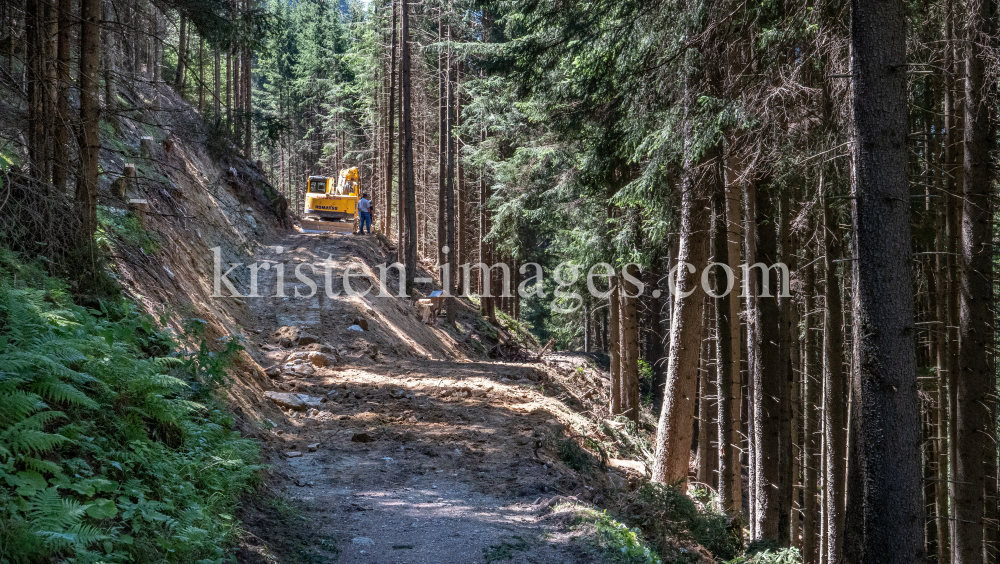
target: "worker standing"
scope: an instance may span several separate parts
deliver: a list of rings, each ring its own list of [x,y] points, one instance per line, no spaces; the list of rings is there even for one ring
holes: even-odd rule
[[[357,202],[357,207],[359,214],[360,221],[359,226],[359,234],[365,234],[367,225],[367,234],[370,235],[371,229],[371,203],[367,198],[367,193],[362,193],[362,198]]]

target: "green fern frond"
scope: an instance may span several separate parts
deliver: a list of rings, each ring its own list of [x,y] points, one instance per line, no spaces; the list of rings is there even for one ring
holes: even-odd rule
[[[99,405],[83,392],[71,385],[53,378],[46,378],[35,382],[31,387],[33,391],[45,398],[56,402],[73,404],[96,409]]]
[[[15,453],[22,453],[31,452],[36,454],[50,450],[55,446],[67,439],[59,434],[46,433],[41,430],[47,422],[60,418],[65,418],[65,413],[54,411],[43,411],[35,414],[9,427],[0,433],[0,444]]]
[[[53,531],[41,530],[36,533],[45,539],[45,543],[50,547],[59,550],[74,548],[84,548],[97,542],[107,539],[107,535],[103,534],[98,528],[88,525],[78,523],[63,531]]]
[[[0,404],[3,408],[0,412],[0,427],[6,427],[22,420],[32,413],[49,407],[43,402],[41,397],[36,394],[21,390],[18,390],[10,392],[0,393]]]
[[[28,516],[31,524],[42,531],[62,532],[79,523],[84,516],[85,506],[71,499],[61,497],[57,488],[50,487],[35,493],[28,501]]]
[[[60,472],[63,468],[61,466],[51,461],[39,459],[34,457],[24,456],[21,459],[27,468],[42,473],[50,473],[52,474]]]

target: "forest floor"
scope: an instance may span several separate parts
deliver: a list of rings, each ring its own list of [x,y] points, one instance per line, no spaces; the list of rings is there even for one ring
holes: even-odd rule
[[[455,327],[445,328],[443,316],[435,326],[423,325],[408,298],[326,296],[324,276],[315,276],[320,289],[312,298],[295,298],[295,288],[308,295],[310,288],[294,279],[295,264],[331,261],[333,289],[341,290],[343,269],[352,261],[379,264],[385,251],[373,238],[339,234],[294,233],[281,236],[262,248],[255,260],[285,262],[286,297],[247,299],[251,314],[251,351],[270,376],[273,389],[267,394],[285,405],[262,438],[272,458],[271,499],[247,510],[239,562],[518,563],[605,563],[608,553],[592,542],[593,532],[577,516],[573,503],[602,502],[628,489],[628,482],[642,480],[642,464],[623,461],[609,471],[574,471],[552,451],[553,437],[568,437],[580,417],[580,389],[603,385],[598,375],[573,391],[555,381],[557,372],[578,380],[586,371],[574,367],[586,358],[556,357],[546,364],[489,361],[470,344],[484,321],[466,303]],[[274,296],[274,269],[261,272],[261,295]],[[307,405],[287,409],[296,399],[274,394],[294,394]],[[364,279],[355,279],[354,288],[366,287]]]

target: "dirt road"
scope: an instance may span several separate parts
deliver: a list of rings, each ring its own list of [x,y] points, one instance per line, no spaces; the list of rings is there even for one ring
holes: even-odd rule
[[[543,442],[563,431],[574,415],[553,394],[539,365],[484,361],[466,337],[476,322],[472,310],[461,315],[458,329],[422,325],[407,299],[393,298],[326,296],[327,285],[340,292],[343,269],[354,259],[380,264],[382,251],[373,240],[349,235],[293,234],[273,243],[258,260],[285,262],[286,297],[249,300],[261,344],[257,360],[271,371],[272,397],[287,407],[300,400],[306,404],[284,409],[264,439],[276,451],[279,497],[289,504],[259,509],[256,522],[248,523],[256,535],[242,549],[241,562],[483,563],[488,562],[575,563],[603,562],[600,553],[565,519],[554,519],[544,507],[566,495],[592,500],[607,479],[573,471],[544,451]],[[309,295],[309,287],[292,276],[296,264],[329,261],[334,277],[317,276],[318,290],[312,298],[295,298],[295,289]],[[260,294],[273,296],[276,281],[274,269],[261,271]]]

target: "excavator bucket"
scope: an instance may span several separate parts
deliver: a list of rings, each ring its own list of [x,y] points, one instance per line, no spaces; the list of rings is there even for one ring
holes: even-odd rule
[[[344,233],[349,234],[357,231],[356,221],[325,221],[302,219],[300,222],[302,229],[307,231],[328,232]]]

